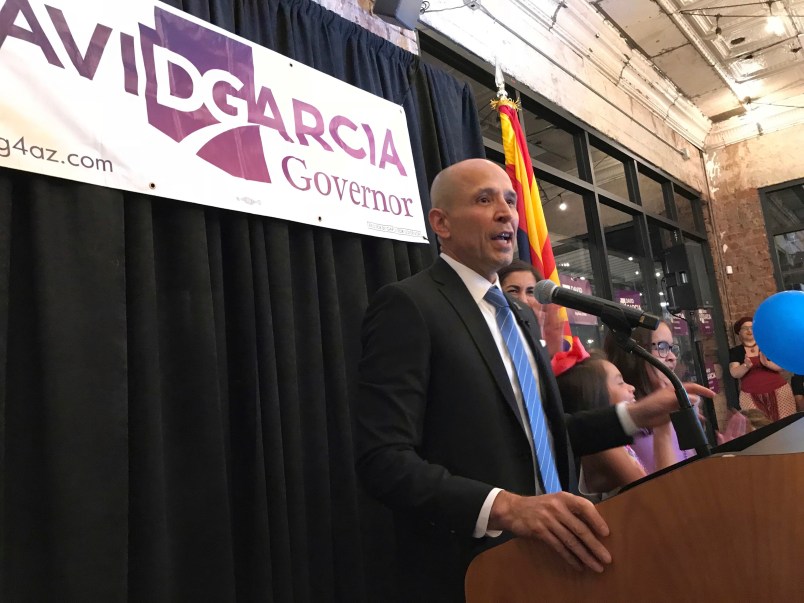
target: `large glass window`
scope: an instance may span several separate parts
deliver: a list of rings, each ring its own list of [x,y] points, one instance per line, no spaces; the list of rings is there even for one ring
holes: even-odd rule
[[[677,189],[673,193],[677,216],[677,220],[683,228],[690,230],[698,231],[703,230],[703,225],[698,223],[698,219],[697,202],[679,193]]]
[[[597,186],[623,199],[629,200],[629,196],[624,166],[623,162],[600,149],[592,146],[591,150],[592,166]]]
[[[782,281],[782,285],[785,290],[804,290],[804,229],[792,232],[774,236],[774,244],[779,263]]]
[[[667,306],[667,287],[662,260],[666,252],[675,244],[680,240],[678,231],[670,229],[651,220],[648,220],[648,229],[651,248],[654,254],[653,261],[654,272],[650,276],[649,281],[657,293],[659,299],[660,307],[663,311]]]
[[[804,223],[804,185],[799,184],[764,194],[764,211],[767,230],[772,233],[788,230],[793,226]]]
[[[544,163],[572,175],[578,175],[574,136],[545,117],[532,111],[527,108],[523,108],[524,130],[530,155],[532,160]]]
[[[638,173],[638,181],[641,203],[645,210],[654,214],[667,217],[667,210],[661,183],[640,171]]]
[[[798,181],[772,187],[776,190],[759,190],[766,223],[766,232],[772,243],[772,256],[779,290],[804,290],[804,184]]]
[[[636,216],[602,204],[600,208],[601,222],[604,230],[607,249],[607,260],[610,270],[614,301],[623,304],[635,307],[648,309],[645,294],[646,276],[642,273],[641,266],[644,254],[637,228]]]
[[[591,295],[599,295],[589,248],[589,237],[586,223],[583,197],[574,192],[542,180],[540,184],[540,192],[556,264],[562,285],[579,292]],[[602,346],[603,331],[598,317],[581,312],[568,309],[567,313],[572,333],[580,338],[587,348],[598,348]]]

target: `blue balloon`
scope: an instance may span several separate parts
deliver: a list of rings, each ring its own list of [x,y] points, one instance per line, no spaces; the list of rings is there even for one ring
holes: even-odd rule
[[[785,291],[771,296],[760,304],[753,318],[753,333],[760,350],[770,360],[786,370],[796,374],[804,374],[804,291]]]

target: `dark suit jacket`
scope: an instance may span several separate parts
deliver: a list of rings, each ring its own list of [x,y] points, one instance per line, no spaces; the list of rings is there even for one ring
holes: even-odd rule
[[[531,450],[517,407],[511,383],[486,321],[458,274],[441,258],[428,269],[408,279],[382,288],[369,306],[363,325],[363,355],[360,366],[357,442],[358,470],[368,490],[395,511],[398,563],[403,600],[462,600],[464,574],[472,558],[485,549],[504,542],[506,538],[471,538],[482,505],[493,486],[524,495],[535,494],[536,486]],[[580,456],[628,442],[613,408],[576,415],[567,422],[545,348],[540,345],[537,323],[531,312],[509,298],[515,315],[535,355],[540,374],[543,405],[551,431],[557,469],[564,490],[578,491],[573,449]]]

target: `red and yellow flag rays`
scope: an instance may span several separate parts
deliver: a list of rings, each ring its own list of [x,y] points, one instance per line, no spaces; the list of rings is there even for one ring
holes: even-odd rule
[[[537,184],[535,180],[526,141],[517,116],[517,103],[504,98],[492,102],[492,106],[498,110],[501,123],[501,131],[505,158],[506,170],[517,193],[517,208],[519,216],[519,230],[517,238],[522,259],[529,260],[544,276],[560,286],[559,277],[553,254]],[[560,317],[564,322],[564,346],[567,350],[573,344],[565,307],[560,307]]]

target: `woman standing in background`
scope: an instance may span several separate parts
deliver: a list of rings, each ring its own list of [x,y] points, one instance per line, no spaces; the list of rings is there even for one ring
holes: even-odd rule
[[[729,373],[739,382],[740,392],[739,402],[741,410],[757,409],[763,412],[772,422],[796,412],[796,405],[792,389],[781,374],[782,368],[769,360],[759,349],[753,334],[753,322],[751,317],[743,317],[734,323],[733,329],[741,344],[729,349]]]

